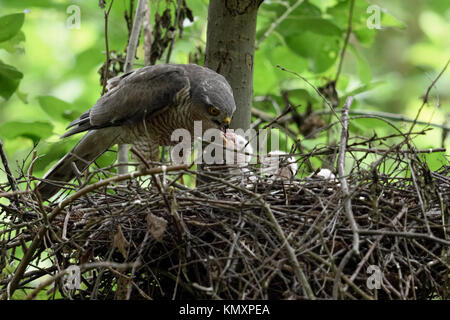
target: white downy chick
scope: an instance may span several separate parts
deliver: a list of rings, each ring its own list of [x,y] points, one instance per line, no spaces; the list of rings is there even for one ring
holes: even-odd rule
[[[315,173],[312,173],[312,174],[307,177],[309,178],[320,178],[326,180],[335,180],[336,178],[332,171],[326,168],[322,168],[319,172]]]
[[[298,170],[298,166],[296,160],[293,156],[288,156],[289,154],[283,151],[275,150],[270,152],[262,158],[261,172],[269,177],[268,183],[273,183],[274,179],[279,178],[284,181],[290,181],[296,174]]]
[[[257,178],[252,171],[248,166],[252,158],[253,150],[251,143],[244,137],[240,135],[236,134],[232,130],[227,130],[225,134],[227,141],[226,145],[227,151],[226,158],[227,160],[227,164],[236,165],[235,168],[230,169],[230,173],[234,175],[242,175],[243,180],[247,179],[251,182],[256,182]],[[251,186],[247,184],[247,187]]]

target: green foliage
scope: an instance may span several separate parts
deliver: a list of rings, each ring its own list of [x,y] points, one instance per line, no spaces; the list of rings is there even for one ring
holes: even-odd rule
[[[3,42],[8,40],[12,38],[18,33],[22,26],[24,22],[25,15],[22,13],[16,13],[18,14],[13,14],[7,15],[0,17],[0,42]]]
[[[0,135],[7,139],[11,139],[19,137],[24,137],[29,138],[36,142],[40,139],[44,139],[50,137],[53,132],[53,125],[48,122],[36,122],[14,121],[9,121],[11,122],[6,122],[0,125]]]
[[[72,121],[80,116],[80,112],[74,109],[72,105],[66,102],[55,97],[49,96],[41,96],[37,98],[37,99],[42,109],[55,121],[62,121],[60,122]]]
[[[24,21],[24,13],[16,13],[14,14],[5,15],[0,17],[0,47],[11,53],[15,52],[15,46],[26,38],[20,30],[22,28]],[[23,74],[14,67],[4,63],[0,59],[0,97],[2,97],[6,100],[8,100],[18,87],[21,79],[23,78]]]
[[[24,75],[15,68],[15,67],[5,64],[0,60],[0,96],[7,100],[8,100],[18,87],[20,82]]]

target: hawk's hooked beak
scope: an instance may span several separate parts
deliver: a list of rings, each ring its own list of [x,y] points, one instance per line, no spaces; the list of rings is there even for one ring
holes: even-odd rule
[[[227,135],[226,133],[229,128],[229,125],[231,121],[230,117],[227,117],[223,120],[222,125],[223,123],[222,130],[222,138],[225,146],[228,142],[226,135]]]
[[[228,129],[231,121],[230,117],[226,117],[223,121],[223,127],[225,130]]]

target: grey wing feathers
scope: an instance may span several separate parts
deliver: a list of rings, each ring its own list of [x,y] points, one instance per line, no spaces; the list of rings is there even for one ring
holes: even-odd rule
[[[142,68],[115,78],[111,79],[111,91],[101,97],[93,107],[84,113],[67,127],[72,129],[65,133],[62,137],[66,137],[84,131],[119,125],[123,123],[132,123],[141,121],[143,117],[170,105],[174,103],[176,95],[180,90],[190,85],[185,69],[176,65],[156,65]]]
[[[84,113],[78,118],[70,123],[66,128],[66,130],[70,128],[75,127],[61,136],[61,138],[66,138],[64,137],[70,136],[77,133],[85,131],[90,129],[91,125],[90,123],[89,114],[90,110],[89,110]]]

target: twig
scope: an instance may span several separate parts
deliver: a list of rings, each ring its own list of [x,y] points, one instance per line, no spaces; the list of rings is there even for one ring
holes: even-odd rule
[[[102,96],[106,91],[106,89],[109,71],[110,53],[109,47],[108,30],[109,15],[113,4],[114,0],[111,0],[110,4],[107,10],[104,11],[104,20],[105,20],[104,24],[105,40],[106,60],[103,72],[103,81]]]
[[[280,25],[296,8],[304,2],[304,0],[299,0],[291,6],[287,8],[285,12],[275,21],[273,22],[260,39],[258,39],[256,43],[255,48],[258,49],[262,42]]]
[[[16,197],[18,195],[23,194],[32,193],[35,191],[31,190],[23,190],[25,191],[20,191],[8,192],[0,193],[0,198],[3,197]]]
[[[121,264],[114,262],[110,262],[104,261],[106,262],[98,262],[83,264],[79,266],[80,271],[85,271],[96,268],[110,268],[121,269],[125,270],[130,268],[135,267],[136,263],[125,263]],[[25,300],[31,300],[35,298],[39,292],[47,287],[47,286],[61,278],[72,270],[68,269],[64,269],[48,279],[44,281],[30,293],[25,297]]]
[[[344,209],[349,223],[353,232],[353,252],[359,255],[359,241],[358,226],[355,219],[352,211],[352,207],[349,189],[347,181],[345,177],[345,162],[346,148],[348,137],[348,111],[350,107],[353,102],[353,97],[349,96],[346,100],[343,108],[342,119],[342,128],[340,145],[339,150],[338,165],[339,181],[340,179],[344,200]]]
[[[327,99],[320,91],[319,89],[306,79],[306,78],[295,72],[287,69],[279,65],[276,66],[281,69],[281,70],[292,74],[296,76],[301,79],[314,89],[318,95],[322,98],[325,103],[327,104],[331,111],[340,122],[341,120],[341,119],[337,114],[333,106]]]
[[[350,2],[350,6],[348,16],[348,24],[345,38],[343,47],[340,54],[340,58],[338,67],[335,78],[334,83],[336,85],[340,75],[343,63],[346,50],[352,30],[352,21],[353,17],[354,7],[355,0],[351,0]]]
[[[335,277],[333,285],[333,300],[337,300],[338,298],[339,289],[340,285],[340,280],[342,272],[344,268],[355,251],[353,250],[349,250],[345,255],[342,260],[339,266],[336,270]]]
[[[2,140],[0,140],[0,156],[6,173],[8,181],[10,185],[12,191],[18,191],[17,184],[15,179],[10,170],[8,162],[6,155],[4,151],[3,144]]]
[[[178,28],[179,28],[179,23],[181,8],[182,0],[177,0],[177,4],[175,20],[175,29],[172,33],[171,36],[170,43],[167,54],[165,62],[168,63],[169,63],[176,37]]]
[[[275,227],[276,231],[282,242],[282,246],[285,246],[290,260],[293,264],[295,272],[299,282],[302,284],[308,298],[314,300],[315,300],[315,296],[299,263],[294,250],[289,243],[283,231],[268,204],[261,200],[267,215]]]
[[[450,241],[449,241],[432,236],[428,234],[409,232],[385,231],[387,230],[367,230],[359,229],[358,232],[361,235],[376,235],[393,236],[397,237],[414,238],[424,239],[432,241],[448,246],[450,246]],[[343,231],[348,231],[344,229]]]
[[[423,201],[421,192],[419,187],[417,183],[416,175],[410,159],[408,159],[408,165],[410,169],[413,184],[417,193],[417,195],[420,205],[421,209],[424,219],[428,234],[431,236],[433,236],[427,217],[425,207],[425,205]]]
[[[423,121],[415,120],[400,114],[396,114],[392,113],[375,111],[359,110],[350,110],[349,113],[351,115],[360,115],[375,116],[395,121],[399,121],[418,124],[428,126],[434,127],[447,130],[450,130],[449,126],[442,125],[440,124]],[[311,116],[315,115],[328,114],[331,112],[323,109],[319,111],[314,111]],[[335,109],[338,113],[343,111],[340,109]]]
[[[48,221],[52,222],[55,217],[60,213],[63,208],[85,194],[86,194],[109,184],[132,179],[141,176],[161,173],[164,169],[160,168],[147,169],[145,170],[119,175],[108,179],[102,180],[96,183],[87,186],[79,190],[61,202],[48,216]],[[18,283],[22,277],[35,252],[40,244],[45,234],[48,229],[48,225],[43,225],[31,243],[28,251],[27,251],[16,269],[14,276],[8,286],[8,293],[5,293],[2,298],[6,299],[12,296],[17,287]],[[189,167],[185,165],[179,165],[165,168],[166,172],[182,170]]]
[[[449,59],[444,67],[438,75],[432,82],[428,88],[427,89],[425,95],[423,99],[423,102],[418,111],[415,118],[413,123],[410,127],[408,132],[408,136],[411,133],[414,127],[417,122],[419,116],[425,105],[428,103],[429,95],[432,89],[443,74],[446,70],[450,63],[450,59]]]
[[[442,129],[446,130],[450,130],[450,126],[440,124],[417,120],[412,119],[403,115],[385,112],[362,110],[354,109],[349,111],[349,115],[361,115],[374,116],[387,119],[389,120],[406,122],[410,123],[414,123]],[[256,108],[252,108],[251,113],[255,116],[261,119],[266,122],[272,121],[273,117],[272,115]],[[333,112],[330,110],[319,110],[311,112],[310,116],[323,115],[327,115]],[[293,120],[291,115],[286,115],[279,119],[278,122],[281,126],[282,125]],[[341,113],[343,109],[335,109],[336,113]]]

